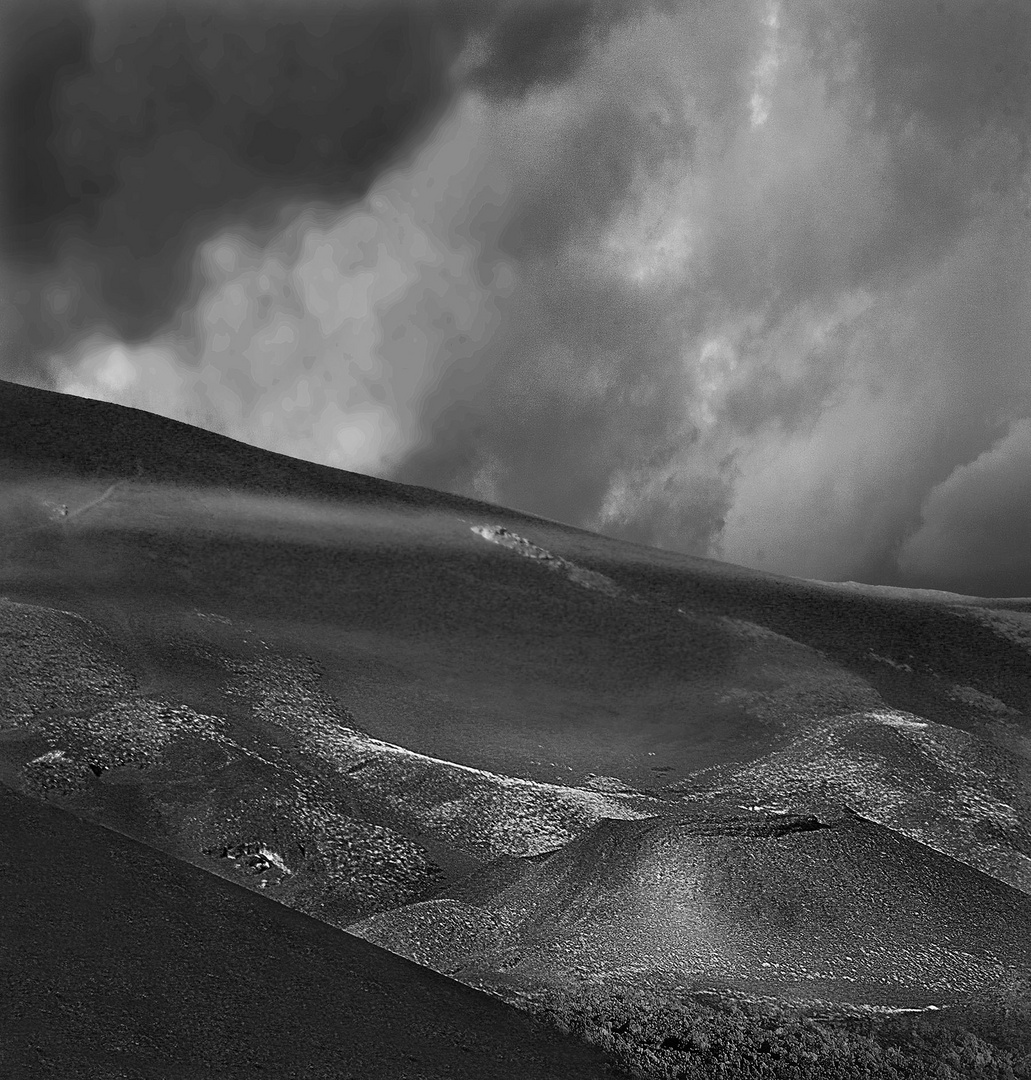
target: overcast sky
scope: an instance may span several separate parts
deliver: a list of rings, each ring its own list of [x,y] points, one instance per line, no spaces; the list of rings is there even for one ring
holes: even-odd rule
[[[6,0],[0,7],[0,251],[3,259],[2,376],[162,412],[296,457],[467,494],[631,540],[803,577],[936,587],[994,595],[1031,595],[1031,5],[1024,0],[405,0],[210,0],[164,5],[136,0]]]

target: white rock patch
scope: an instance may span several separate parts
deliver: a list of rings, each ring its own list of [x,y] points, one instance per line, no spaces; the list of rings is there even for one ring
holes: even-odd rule
[[[63,749],[52,749],[26,763],[28,765],[47,764],[61,761],[70,760]]]
[[[499,525],[471,525],[471,531],[491,542],[496,543],[525,557],[534,559],[550,569],[564,572],[573,583],[615,598],[638,600],[636,596],[621,588],[615,581],[603,574],[580,566],[543,548]]]
[[[288,875],[292,873],[280,855],[262,844],[259,848],[258,854],[262,857],[269,863],[273,865],[283,873]]]

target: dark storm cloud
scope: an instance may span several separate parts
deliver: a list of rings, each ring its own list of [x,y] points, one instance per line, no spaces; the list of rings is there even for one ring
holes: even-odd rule
[[[668,469],[696,438],[695,425],[683,415],[693,378],[680,361],[684,339],[699,328],[697,305],[686,297],[674,265],[672,286],[653,287],[628,280],[624,271],[643,232],[662,247],[663,214],[648,228],[650,191],[674,186],[693,171],[699,115],[684,112],[684,95],[692,93],[708,116],[734,114],[748,90],[743,78],[761,28],[747,3],[727,3],[718,26],[705,19],[705,5],[691,1],[642,8],[614,34],[603,17],[573,75],[559,87],[538,79],[532,95],[514,93],[495,107],[491,132],[496,154],[505,161],[506,200],[495,221],[483,227],[491,254],[516,266],[519,284],[506,307],[505,327],[481,350],[474,370],[458,365],[443,377],[443,391],[425,403],[423,447],[406,459],[398,476],[411,482],[466,490],[553,518],[594,526],[618,475],[628,467],[648,474]],[[683,507],[684,485],[670,485],[644,515],[628,517],[613,531],[649,543],[675,534],[684,546],[705,546],[720,524],[726,495],[720,482],[701,476],[687,482],[695,497],[689,513]],[[628,249],[606,249],[605,240],[625,217]],[[498,75],[498,82],[476,85],[493,101],[493,87],[512,83]],[[587,5],[573,5],[567,17],[578,21]]]
[[[808,415],[821,418],[804,454],[786,454],[782,466],[760,472],[770,496],[751,502],[747,483],[739,486],[729,535],[733,554],[745,561],[764,530],[778,553],[771,565],[792,572],[1000,592],[1027,592],[1031,586],[1031,559],[1000,555],[998,542],[976,548],[969,540],[980,528],[969,497],[961,514],[955,475],[964,476],[975,459],[982,480],[998,459],[992,452],[1013,420],[1030,414],[1027,266],[1031,250],[1029,164],[1031,101],[1031,8],[1014,2],[973,3],[919,1],[902,5],[875,1],[861,5],[821,5],[822,19],[812,19],[816,5],[797,3],[792,16],[814,50],[814,68],[830,79],[829,100],[848,126],[850,146],[865,149],[876,167],[866,172],[861,161],[840,189],[849,196],[820,215],[824,224],[844,205],[870,207],[841,245],[827,228],[810,247],[820,286],[802,280],[798,295],[808,300],[859,287],[871,301],[844,341],[800,385],[811,389],[832,375],[832,393]],[[1007,515],[1000,493],[1008,486],[984,483],[982,509],[994,520]],[[1010,521],[1022,522],[1021,500],[1011,500]],[[1021,524],[996,531],[996,538],[1025,531]],[[843,401],[849,383],[865,386]],[[834,352],[844,363],[835,374]]]
[[[470,72],[468,83],[495,99],[522,97],[532,89],[560,84],[573,76],[590,52],[602,46],[618,25],[660,6],[672,10],[677,0],[657,0],[644,4],[630,0],[509,0],[488,16],[489,23],[483,34],[483,57]]]
[[[562,251],[578,233],[591,226],[603,227],[622,199],[633,177],[640,132],[630,112],[602,109],[591,115],[582,116],[549,169],[528,181],[499,242],[500,248],[517,258],[535,258]],[[621,143],[619,151],[613,152],[612,143]]]
[[[450,99],[446,65],[455,48],[425,5],[290,3],[160,5],[144,3],[114,5],[32,1],[4,6],[2,32],[5,45],[0,96],[0,213],[5,253],[20,266],[52,266],[74,251],[93,276],[79,318],[106,321],[124,340],[143,340],[168,321],[188,298],[190,260],[199,239],[227,220],[266,229],[286,198],[344,204],[362,195],[379,172],[423,137]]]
[[[920,0],[899,4],[884,0],[872,0],[864,5],[843,5],[838,19],[839,48],[832,48],[815,33],[811,41],[853,118],[888,141],[893,151],[884,168],[887,197],[885,230],[865,254],[867,259],[897,260],[901,252],[915,251],[930,257],[940,256],[979,210],[979,198],[984,192],[1003,193],[1021,182],[1027,171],[1031,143],[1031,7],[1011,0],[988,0],[980,3],[939,0]],[[846,50],[856,67],[847,81],[839,73],[849,68]]]
[[[496,420],[489,449],[509,470],[504,488],[505,500],[551,518],[585,520],[603,504],[614,474],[628,461],[660,463],[682,449],[685,432],[673,430],[669,403],[676,403],[678,378],[667,361],[675,342],[655,298],[634,301],[619,290],[580,280],[575,267],[561,266],[552,270],[539,269],[533,301],[528,293],[520,298],[517,312],[532,304],[533,317],[526,320],[525,328],[506,342],[508,353],[500,362],[492,408]],[[622,352],[629,341],[636,343],[633,372],[626,372]],[[593,357],[589,371],[584,367],[584,355]],[[656,331],[666,326],[669,337]]]
[[[41,352],[100,325],[127,343],[144,341],[187,311],[204,283],[190,269],[199,243],[231,224],[259,243],[276,229],[285,204],[321,203],[340,208],[358,201],[387,167],[412,155],[452,105],[459,88],[452,67],[463,46],[475,38],[474,60],[459,77],[501,100],[541,83],[555,85],[570,77],[600,38],[641,8],[620,0],[518,3],[477,0],[255,0],[209,4],[105,3],[69,0],[13,1],[0,14],[4,56],[0,73],[0,232],[3,254],[16,275],[37,273],[43,293],[22,291],[20,315],[33,346]],[[56,277],[70,278],[74,298],[54,311],[47,299]]]
[[[899,554],[900,569],[915,583],[932,588],[944,581],[962,581],[966,592],[981,595],[1030,595],[1027,588],[1029,561],[1027,550],[1031,527],[1031,492],[1027,480],[1031,466],[1031,421],[1021,418],[993,446],[968,464],[960,466],[931,492],[924,505],[921,526],[906,542]]]

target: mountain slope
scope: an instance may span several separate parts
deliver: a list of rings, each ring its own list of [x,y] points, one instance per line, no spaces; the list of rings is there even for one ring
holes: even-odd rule
[[[94,616],[139,678],[166,686],[179,678],[166,646],[179,613],[197,610],[224,618],[278,648],[315,661],[332,693],[371,735],[417,752],[501,773],[575,785],[590,773],[613,775],[640,788],[676,781],[707,765],[753,758],[827,717],[889,706],[996,740],[1026,740],[1031,699],[1031,655],[1023,611],[856,592],[647,549],[473,501],[333,470],[260,451],[170,420],[115,406],[0,383],[0,593]]]
[[[1031,603],[825,585],[647,549],[483,503],[292,461],[147,413],[0,384],[0,780],[337,926],[347,926],[421,962],[495,989],[597,977],[676,982],[870,1006],[966,997],[1027,971],[1027,897],[977,871],[1023,886],[1031,733]],[[799,824],[751,806],[773,806],[803,816]],[[878,721],[903,716],[909,728]]]
[[[502,854],[554,850],[604,817],[640,817],[659,812],[660,800],[511,778],[421,755],[371,737],[354,726],[354,718],[326,694],[311,666],[282,657],[217,620],[187,614],[178,622],[182,632],[169,639],[168,655],[197,663],[199,676],[183,699],[172,693],[145,693],[131,671],[117,661],[100,626],[71,613],[0,600],[0,690],[3,696],[0,778],[211,871],[264,891],[282,902],[341,926],[374,910],[407,902],[430,889],[447,869],[475,865]]]

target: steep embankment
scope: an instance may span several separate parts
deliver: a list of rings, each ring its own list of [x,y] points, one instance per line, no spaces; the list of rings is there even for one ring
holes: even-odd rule
[[[431,1078],[538,1077],[598,1080],[607,1074],[601,1055],[480,994],[117,835],[0,787],[0,909],[3,913],[0,956],[5,988],[0,998],[0,1071],[6,1077],[171,1078],[275,1076],[277,1080],[356,1077],[392,1080],[406,1076]]]

